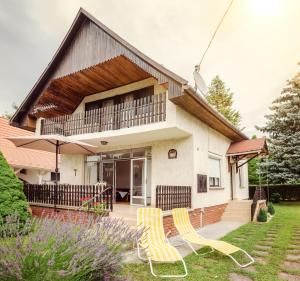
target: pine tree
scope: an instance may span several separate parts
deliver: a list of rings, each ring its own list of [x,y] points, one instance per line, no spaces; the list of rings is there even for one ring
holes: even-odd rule
[[[265,184],[267,183],[267,181],[265,177],[266,172],[263,166],[261,165],[267,160],[263,159],[265,158],[255,157],[248,162],[248,180],[250,185],[254,185]],[[258,136],[254,135],[253,134],[252,139],[256,139],[257,137]]]
[[[210,104],[234,125],[238,127],[239,127],[241,122],[241,118],[240,113],[232,108],[233,102],[233,94],[230,90],[230,89],[226,87],[225,83],[220,79],[218,75],[217,76],[213,78],[211,84],[208,89],[208,93],[206,94],[206,98],[209,103]]]
[[[18,214],[20,223],[24,223],[28,219],[30,215],[28,212],[28,204],[25,196],[23,190],[23,185],[21,181],[17,177],[5,159],[2,153],[0,151],[0,225],[5,219],[8,215]]]
[[[279,97],[273,101],[271,108],[270,106],[271,114],[264,116],[267,119],[266,126],[257,129],[269,134],[269,151],[270,155],[268,160],[261,164],[262,167],[270,183],[300,183],[300,75],[297,75],[291,80],[287,82],[287,86],[283,89]]]

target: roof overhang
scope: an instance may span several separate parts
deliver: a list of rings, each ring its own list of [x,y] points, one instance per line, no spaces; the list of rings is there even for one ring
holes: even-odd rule
[[[266,138],[257,138],[259,139],[242,140],[244,141],[235,142],[231,144],[226,154],[228,158],[228,160],[231,165],[235,165],[236,163],[236,170],[240,169],[239,168],[247,163],[254,158],[260,156],[268,155],[268,149],[267,145]],[[238,163],[241,162],[242,160],[242,163]]]
[[[194,91],[194,89],[189,86],[184,89],[182,95],[175,97],[171,98],[170,100],[188,112],[207,124],[214,129],[227,137],[232,140],[235,141],[247,140],[249,138],[239,130],[218,112],[209,105],[206,100]]]
[[[250,139],[232,143],[228,149],[226,155],[226,156],[237,157],[249,158],[250,157],[257,154],[262,154],[267,155],[268,153],[268,149],[267,145],[266,138],[260,138],[256,139]]]
[[[52,79],[46,88],[41,94],[38,100],[30,113],[31,116],[48,118],[60,115],[64,115],[73,113],[85,96],[102,92],[125,85],[149,78],[151,75],[139,67],[124,56],[122,55],[107,61],[56,79]]]

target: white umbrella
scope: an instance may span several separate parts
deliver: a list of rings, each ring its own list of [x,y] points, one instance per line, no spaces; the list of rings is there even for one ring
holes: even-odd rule
[[[47,151],[56,153],[56,166],[55,171],[56,175],[55,186],[57,191],[57,187],[58,181],[57,183],[58,169],[58,154],[95,154],[96,146],[91,145],[86,143],[74,140],[64,136],[58,135],[33,135],[29,136],[17,137],[12,137],[6,138],[15,144],[18,147]],[[56,199],[53,206],[56,208]]]
[[[14,143],[18,147],[22,147],[32,149],[47,151],[56,153],[58,148],[58,154],[94,154],[96,147],[92,145],[82,142],[74,140],[64,136],[58,135],[29,135],[31,136],[16,137],[12,137],[6,138]]]

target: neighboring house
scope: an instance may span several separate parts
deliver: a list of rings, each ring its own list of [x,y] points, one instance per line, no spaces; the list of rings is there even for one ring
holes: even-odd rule
[[[12,119],[12,125],[34,131],[38,134],[60,134],[97,146],[99,154],[90,156],[78,155],[61,155],[61,183],[82,185],[94,184],[102,180],[113,186],[114,202],[142,206],[150,205],[162,207],[167,210],[169,206],[185,206],[191,203],[197,222],[200,222],[201,210],[203,223],[213,222],[219,220],[228,202],[233,199],[248,199],[247,157],[257,155],[266,150],[265,143],[254,143],[210,106],[185,80],[143,54],[113,32],[81,8],[69,31],[49,64]],[[227,152],[232,143],[239,143],[238,149],[227,157]],[[192,192],[179,193],[186,188]],[[126,215],[125,208],[122,214]]]
[[[53,153],[49,153],[41,151],[17,147],[5,138],[10,137],[15,137],[32,135],[33,133],[26,130],[14,127],[9,125],[9,121],[1,116],[0,118],[0,152],[2,152],[9,165],[11,166],[18,177],[22,180],[26,182],[34,184],[51,182],[51,172],[53,172],[55,168],[55,156]]]

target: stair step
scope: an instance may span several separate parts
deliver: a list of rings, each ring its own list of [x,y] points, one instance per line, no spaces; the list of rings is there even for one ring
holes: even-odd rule
[[[241,222],[246,223],[251,221],[251,210],[252,200],[233,200],[229,202],[222,216],[222,220],[225,221],[237,221]]]

